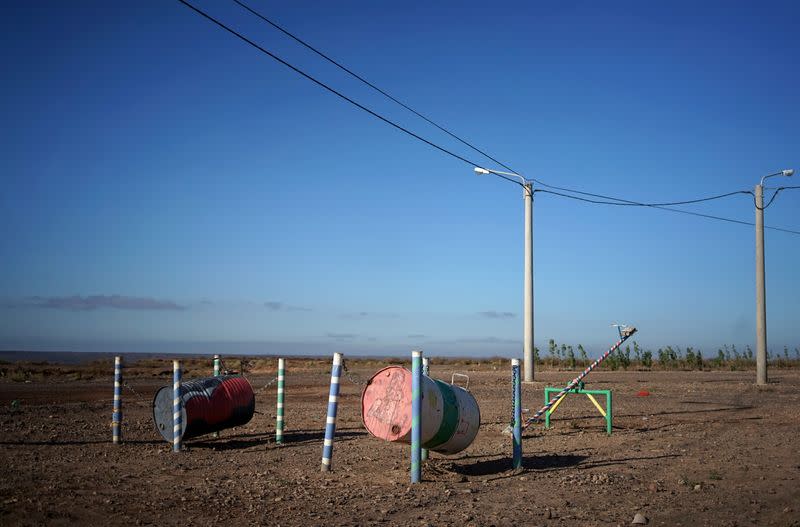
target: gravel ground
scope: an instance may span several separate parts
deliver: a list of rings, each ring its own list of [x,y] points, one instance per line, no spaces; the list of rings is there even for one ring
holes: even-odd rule
[[[275,384],[257,392],[255,417],[245,426],[223,431],[218,438],[203,437],[187,441],[184,452],[174,453],[155,431],[151,415],[152,394],[170,381],[163,371],[130,379],[124,395],[124,444],[111,445],[111,377],[72,381],[57,375],[28,383],[0,380],[0,462],[4,468],[0,486],[0,524],[5,525],[151,525],[188,525],[228,522],[234,525],[476,525],[628,525],[639,512],[653,525],[800,525],[800,371],[771,370],[771,385],[758,389],[754,384],[755,372],[592,372],[586,388],[614,390],[614,433],[607,437],[603,420],[585,396],[571,395],[557,410],[550,430],[537,423],[526,430],[523,439],[523,469],[511,471],[511,439],[501,433],[511,415],[510,372],[489,363],[460,367],[434,363],[430,376],[449,380],[453,371],[470,374],[470,389],[481,407],[480,434],[469,448],[451,458],[433,453],[423,467],[423,483],[409,484],[409,448],[370,437],[360,421],[360,384],[343,379],[332,472],[321,473],[320,464],[330,366],[320,361],[289,362],[286,385],[286,445],[274,444]],[[534,412],[542,404],[544,386],[565,386],[575,372],[537,372],[536,383],[523,385],[523,404]],[[356,381],[369,378],[380,366],[351,366]],[[274,377],[271,371],[248,377],[258,390]],[[643,389],[651,395],[636,396]]]

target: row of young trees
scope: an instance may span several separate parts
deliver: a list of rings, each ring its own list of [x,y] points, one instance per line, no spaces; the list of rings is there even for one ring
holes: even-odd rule
[[[717,350],[717,353],[706,358],[701,350],[692,347],[668,346],[658,349],[655,354],[651,350],[642,348],[635,340],[633,346],[627,345],[623,348],[619,348],[604,361],[604,366],[612,370],[627,369],[634,367],[649,369],[656,367],[663,369],[691,369],[717,368],[744,369],[755,365],[755,355],[749,344],[742,352],[738,351],[735,345],[725,345]],[[554,339],[549,339],[547,357],[541,357],[539,348],[534,348],[534,357],[535,363],[553,367],[574,369],[587,367],[591,362],[584,347],[580,344],[575,347],[565,344],[557,344]],[[781,354],[775,354],[769,349],[767,353],[768,361],[779,366],[787,366],[800,363],[800,347],[795,347],[792,354],[786,345]]]

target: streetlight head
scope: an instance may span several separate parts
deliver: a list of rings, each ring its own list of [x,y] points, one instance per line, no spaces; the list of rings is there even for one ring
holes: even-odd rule
[[[794,173],[794,169],[786,169],[782,171],[782,175],[788,177],[793,175]]]
[[[480,167],[475,167],[474,170],[476,174],[481,175],[486,175],[490,174],[490,171]]]

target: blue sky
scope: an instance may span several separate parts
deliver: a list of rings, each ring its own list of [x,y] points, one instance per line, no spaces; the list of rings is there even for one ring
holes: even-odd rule
[[[521,189],[497,178],[475,176],[471,167],[403,134],[319,88],[174,1],[148,1],[132,6],[102,3],[6,3],[3,9],[2,157],[3,191],[0,195],[0,348],[141,351],[403,354],[418,346],[431,355],[522,355],[523,207]],[[525,3],[258,2],[251,5],[384,89],[527,176],[555,185],[645,202],[675,201],[753,188],[762,175],[800,165],[799,43],[794,25],[800,8],[792,3]],[[535,343],[544,349],[548,339],[585,346],[595,355],[616,339],[610,322],[637,324],[642,346],[691,345],[711,353],[724,343],[752,346],[755,339],[754,228],[657,210],[594,205],[538,192],[534,211]],[[401,125],[490,169],[498,167],[320,59],[230,2],[198,0],[197,4],[288,61]],[[798,345],[800,235],[766,231],[769,346],[775,351]],[[786,190],[766,212],[766,224],[800,231],[800,190]],[[753,222],[752,197],[740,195],[684,209]],[[796,178],[770,178],[770,186],[800,184]]]

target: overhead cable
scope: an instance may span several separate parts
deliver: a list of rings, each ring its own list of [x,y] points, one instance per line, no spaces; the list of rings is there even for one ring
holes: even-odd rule
[[[750,226],[754,226],[754,223],[712,215],[677,209],[659,205],[646,205],[650,207],[667,211],[696,216],[705,218]],[[541,192],[560,196],[575,200],[587,202],[595,204],[605,204],[616,205],[617,203],[587,199],[558,192],[551,191],[543,189],[536,189],[533,193]],[[800,235],[800,231],[793,230],[776,227],[764,226],[764,228],[793,234]],[[618,198],[607,198],[610,199],[620,199]]]
[[[754,203],[756,208],[760,210],[764,210],[770,206],[777,196],[782,190],[796,189],[800,189],[800,186],[784,186],[782,187],[778,187],[773,194],[769,201],[765,206],[761,207],[755,202],[755,195],[754,198]]]
[[[608,196],[580,191],[563,187],[554,186],[537,179],[531,180],[545,187],[572,193],[584,195],[607,200],[614,200],[613,202],[609,201],[601,201],[585,200],[595,203],[622,206],[654,207],[680,205],[691,204],[719,199],[739,194],[753,194],[753,192],[748,190],[735,191],[723,194],[690,200],[659,203],[644,203]]]
[[[273,59],[323,88],[362,110],[395,128],[428,145],[452,157],[472,166],[478,166],[478,164],[468,159],[430,141],[361,104],[294,66],[281,58],[215,18],[185,0],[177,0],[205,18],[239,38]]]
[[[399,100],[384,90],[372,83],[334,59],[279,25],[275,22],[239,0],[232,0],[237,4],[252,14],[313,52],[360,81],[371,88],[453,138],[480,154],[510,171],[517,173],[515,170],[451,131]]]

